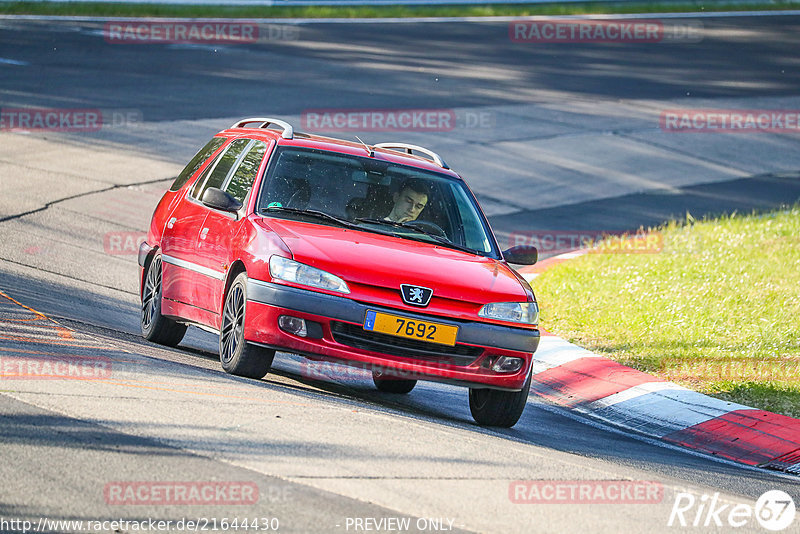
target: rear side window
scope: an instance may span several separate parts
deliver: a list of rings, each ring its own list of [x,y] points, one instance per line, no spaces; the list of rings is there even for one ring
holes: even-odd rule
[[[266,143],[259,141],[254,141],[253,145],[236,170],[224,190],[229,193],[238,200],[243,203],[251,188],[267,148]]]
[[[193,191],[192,196],[198,199],[202,199],[203,194],[208,187],[213,187],[220,188],[224,182],[230,170],[234,165],[250,142],[250,139],[238,139],[231,143],[225,153],[219,157],[215,167],[204,183],[198,182]]]
[[[196,154],[174,181],[169,190],[176,191],[180,189],[202,165],[227,139],[223,137],[214,137],[202,148]]]

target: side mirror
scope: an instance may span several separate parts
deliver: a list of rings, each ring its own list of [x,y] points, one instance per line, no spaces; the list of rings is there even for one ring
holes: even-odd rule
[[[202,203],[207,206],[216,209],[227,212],[236,213],[242,208],[242,203],[228,193],[217,188],[213,187],[208,187],[204,193],[202,199]]]
[[[521,265],[534,265],[538,260],[538,249],[534,246],[518,245],[520,246],[515,246],[507,250],[502,253],[506,261],[509,263]]]

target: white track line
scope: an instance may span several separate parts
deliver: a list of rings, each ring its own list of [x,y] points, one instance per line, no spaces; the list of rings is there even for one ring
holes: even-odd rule
[[[0,58],[0,64],[3,64],[19,66],[28,66],[29,62],[18,60],[11,59],[7,58]]]

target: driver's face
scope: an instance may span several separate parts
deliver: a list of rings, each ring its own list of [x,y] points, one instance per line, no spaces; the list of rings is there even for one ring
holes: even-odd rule
[[[419,215],[426,205],[428,199],[425,193],[416,192],[410,189],[406,189],[394,195],[395,206],[392,212],[394,222],[406,222],[416,220]]]

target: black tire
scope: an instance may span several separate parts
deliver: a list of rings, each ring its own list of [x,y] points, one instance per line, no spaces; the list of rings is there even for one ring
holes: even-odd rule
[[[263,378],[270,370],[276,351],[248,343],[244,338],[244,330],[247,296],[247,273],[240,273],[235,279],[226,296],[223,308],[220,332],[219,351],[222,367],[227,373],[239,376],[258,379]]]
[[[481,388],[469,388],[469,400],[470,410],[474,419],[479,425],[508,428],[513,427],[518,421],[524,411],[529,393],[531,381],[530,373],[520,392],[512,392]]]
[[[141,298],[140,326],[143,337],[150,341],[164,345],[173,347],[179,344],[186,332],[187,326],[165,317],[161,314],[162,296],[162,260],[160,254],[156,254],[149,263],[144,276]]]
[[[373,369],[373,381],[377,389],[383,392],[397,394],[406,394],[413,390],[417,382],[417,380],[399,378],[395,375],[390,374],[378,369]]]

